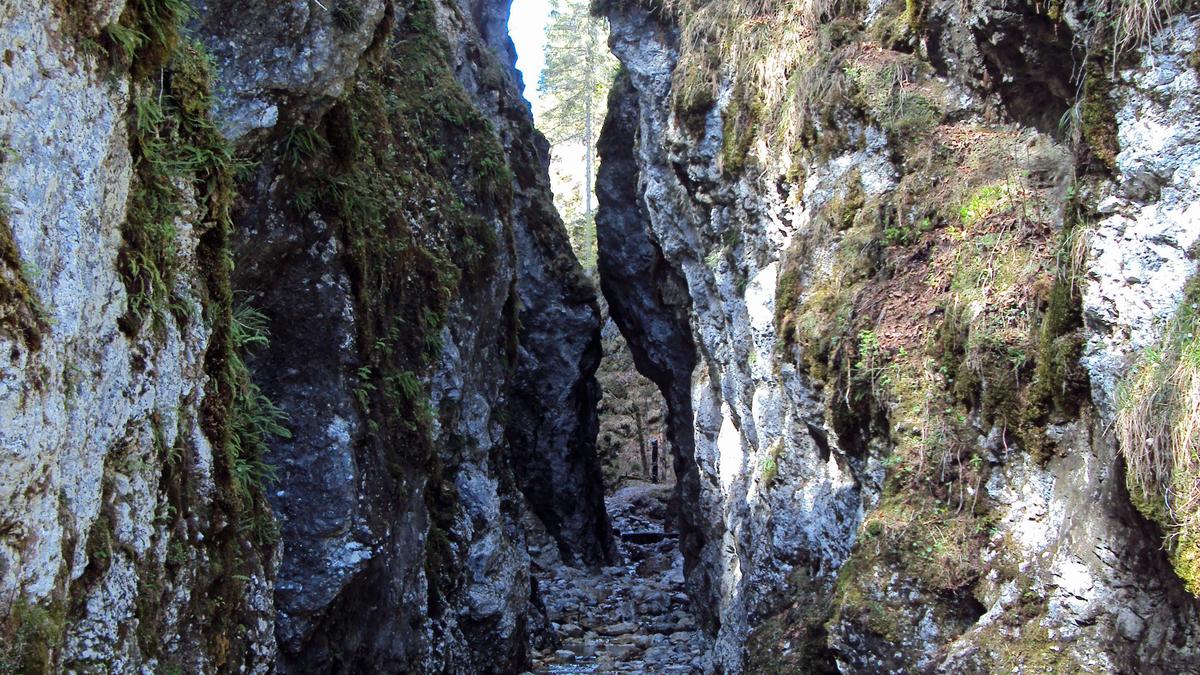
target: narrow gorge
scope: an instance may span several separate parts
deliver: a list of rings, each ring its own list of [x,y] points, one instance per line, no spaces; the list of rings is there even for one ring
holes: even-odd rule
[[[579,263],[550,188],[550,145],[536,129],[509,30],[509,0],[0,0],[0,673],[1186,673],[1200,669],[1200,288],[1200,6],[1192,0],[594,0],[619,66],[598,144],[595,279]],[[651,435],[670,466],[635,475],[611,453],[645,451]],[[636,434],[613,411],[636,398]]]

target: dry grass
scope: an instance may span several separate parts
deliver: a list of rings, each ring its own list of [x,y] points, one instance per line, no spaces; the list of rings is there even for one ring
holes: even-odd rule
[[[968,510],[954,510],[917,492],[890,495],[866,516],[861,529],[865,546],[873,549],[873,555],[897,555],[904,561],[906,569],[933,589],[950,590],[969,586],[980,574],[979,549],[986,539],[986,521]]]
[[[770,111],[765,118],[750,121],[765,141],[793,136],[803,126],[814,107],[843,102],[851,90],[841,69],[842,55],[830,42],[828,31],[822,29],[839,11],[834,0],[715,0],[695,9],[677,2],[671,9],[679,17],[682,28],[680,58],[675,85],[676,109],[706,112],[686,103],[697,101],[712,103],[724,82],[761,110]]]
[[[1162,526],[1178,572],[1193,593],[1200,596],[1200,338],[1197,334],[1197,301],[1200,297],[1200,283],[1194,278],[1190,283],[1182,308],[1166,330],[1160,342],[1143,353],[1125,382],[1119,398],[1116,426],[1117,436],[1128,467],[1127,479],[1133,500],[1142,512]]]
[[[837,0],[712,0],[705,4],[678,2],[667,6],[681,24],[680,56],[673,85],[674,107],[681,122],[694,136],[702,133],[721,91],[727,87],[732,94],[722,113],[725,135],[724,168],[737,172],[747,156],[778,157],[810,152],[824,158],[850,144],[845,134],[859,111],[865,111],[881,128],[901,139],[917,136],[932,127],[941,117],[939,103],[944,93],[916,57],[878,46],[854,17],[855,8]],[[875,22],[879,24],[910,26],[912,18],[907,13]]]
[[[1174,3],[1170,0],[1114,0],[1112,7],[1115,52],[1119,54],[1129,49],[1135,49],[1149,43],[1150,39],[1170,20]]]

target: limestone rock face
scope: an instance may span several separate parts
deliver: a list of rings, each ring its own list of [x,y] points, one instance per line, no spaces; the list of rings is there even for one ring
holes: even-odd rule
[[[203,36],[211,54],[222,65],[220,75],[223,86],[218,89],[217,108],[225,134],[237,141],[249,135],[267,135],[289,112],[321,110],[343,94],[359,68],[361,58],[373,42],[388,5],[384,0],[326,5],[310,2],[286,2],[249,5],[228,0],[201,0],[192,4],[198,17],[192,23],[197,34]]]
[[[669,400],[689,594],[714,640],[713,663],[723,670],[879,672],[1005,670],[1016,664],[1168,672],[1195,660],[1198,604],[1169,569],[1159,532],[1130,506],[1119,452],[1109,434],[1119,380],[1138,351],[1156,339],[1196,264],[1185,254],[1200,234],[1193,191],[1195,113],[1194,18],[1174,17],[1145,44],[1119,42],[1120,65],[1071,70],[1116,39],[1094,29],[1086,7],[1071,2],[1050,13],[1030,3],[871,3],[860,11],[782,7],[756,14],[731,1],[667,10],[633,1],[603,6],[611,25],[610,45],[622,64],[601,143],[599,251],[603,292],[638,364]]]
[[[215,351],[203,243],[212,227],[203,222],[202,194],[186,181],[177,186],[178,212],[164,226],[173,228],[175,267],[171,293],[176,312],[156,327],[128,330],[128,292],[121,275],[122,231],[136,178],[128,121],[132,100],[141,94],[126,74],[110,74],[97,47],[101,29],[122,15],[123,2],[88,3],[89,9],[64,10],[55,2],[5,3],[0,9],[5,58],[0,86],[3,204],[0,210],[0,238],[12,246],[3,260],[4,315],[0,328],[0,465],[0,612],[5,618],[0,660],[9,668],[31,672],[106,669],[119,673],[173,666],[188,670],[266,672],[274,656],[271,550],[236,532],[242,526],[229,509],[227,478],[220,477],[205,406],[215,399],[208,360]],[[34,312],[24,316],[8,291],[25,287]]]
[[[596,453],[598,385],[594,375],[601,357],[599,314],[595,290],[575,260],[564,228],[553,206],[548,178],[549,146],[533,125],[527,104],[512,88],[495,97],[480,82],[485,73],[464,67],[457,72],[466,90],[499,132],[515,168],[513,234],[516,265],[514,285],[519,343],[508,406],[509,456],[518,485],[532,509],[555,538],[566,561],[575,564],[594,565],[612,561],[613,552],[610,529],[604,505],[603,482]],[[515,73],[515,54],[507,34],[507,3],[476,2],[470,9],[481,38],[491,45],[510,79]],[[467,65],[476,46],[465,41],[458,44],[459,58]]]
[[[357,95],[412,86],[379,79],[387,61],[429,57],[429,65],[404,60],[404,67],[429,68],[433,92],[407,91],[407,109],[383,109],[391,133],[363,143],[392,143],[425,130],[403,120],[437,107],[443,90],[460,97],[467,120],[439,120],[447,134],[460,133],[455,124],[474,124],[502,153],[489,159],[503,184],[486,194],[473,188],[482,166],[451,148],[446,175],[423,170],[487,231],[477,236],[488,250],[482,263],[455,271],[457,288],[440,325],[421,325],[417,350],[432,345],[423,364],[409,352],[378,358],[376,343],[397,338],[376,328],[389,322],[422,322],[432,315],[419,307],[387,309],[363,287],[375,278],[358,229],[338,203],[296,208],[296,191],[317,191],[317,200],[339,201],[322,187],[325,157],[297,172],[285,154],[262,166],[240,212],[244,264],[238,283],[271,320],[272,346],[253,362],[266,391],[297,423],[291,438],[271,451],[283,477],[270,496],[284,533],[277,623],[284,668],[300,671],[346,667],[505,672],[526,662],[534,605],[519,515],[527,508],[542,518],[563,549],[585,563],[608,558],[609,537],[594,449],[598,323],[593,290],[583,281],[558,218],[550,205],[543,144],[519,95],[504,26],[508,5],[482,3],[466,15],[458,5],[390,3],[363,7],[353,27],[317,15],[293,36],[291,14],[318,11],[309,4],[271,16],[268,37],[303,55],[264,73],[283,84],[260,85],[283,111],[273,137],[286,145],[294,129],[314,129],[339,154],[341,125],[366,123]],[[384,442],[389,424],[411,425],[413,421],[379,416],[377,394],[415,374],[429,394],[429,447],[396,447],[426,442],[403,433]],[[233,30],[212,6],[199,23],[212,31],[213,53],[229,53],[229,89],[261,96],[239,82],[265,71],[239,59],[262,50],[261,22]],[[415,194],[402,209],[420,248],[439,250],[441,221],[458,215]],[[221,104],[252,112],[258,104],[239,94]],[[359,155],[334,182],[358,180]],[[333,30],[333,53],[301,44],[325,40]],[[439,55],[405,51],[420,40]],[[250,133],[242,144],[253,147],[263,143]],[[398,151],[439,152],[434,145]],[[393,294],[431,292],[400,287]],[[388,376],[389,361],[405,370]],[[381,274],[414,274],[385,268]]]
[[[0,337],[2,381],[0,388],[0,444],[5,454],[0,493],[4,642],[0,655],[7,666],[18,670],[180,668],[188,670],[240,669],[265,672],[276,652],[271,623],[272,550],[246,536],[230,507],[227,478],[220,478],[206,405],[220,397],[211,387],[214,323],[204,317],[211,298],[203,258],[210,226],[203,222],[202,196],[186,182],[176,186],[179,209],[167,224],[174,232],[173,319],[128,330],[128,292],[121,275],[122,231],[136,178],[127,120],[133,98],[142,94],[128,76],[108,74],[106,61],[94,48],[101,29],[121,16],[123,2],[91,2],[89,10],[57,10],[53,1],[0,7],[6,53],[0,95],[0,131],[5,158],[0,168],[4,190],[0,235],[12,245],[5,258],[4,290],[27,287],[35,319],[6,304]],[[225,635],[240,625],[236,639]]]
[[[0,349],[0,479],[0,669],[219,672],[518,672],[528,665],[530,640],[545,622],[531,582],[521,519],[534,512],[570,558],[588,564],[609,561],[612,549],[595,449],[599,322],[594,291],[580,271],[550,197],[544,140],[535,132],[513,65],[505,2],[289,2],[252,5],[203,0],[178,16],[154,3],[6,3],[0,9],[5,50],[0,76]]]
[[[1182,289],[1195,267],[1189,252],[1200,236],[1197,218],[1200,213],[1200,195],[1193,175],[1200,165],[1196,126],[1183,121],[1198,107],[1197,72],[1188,61],[1194,54],[1197,26],[1194,22],[1182,19],[1169,23],[1139,55],[1139,66],[1122,69],[1115,95],[1120,148],[1114,184],[1098,198],[1100,216],[1089,242],[1088,282],[1083,302],[1091,333],[1084,358],[1093,384],[1093,397],[1107,418],[1111,419],[1119,377],[1139,351],[1152,344],[1182,298]]]

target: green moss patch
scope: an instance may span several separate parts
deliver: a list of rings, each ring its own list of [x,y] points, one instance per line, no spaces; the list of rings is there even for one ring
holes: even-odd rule
[[[129,70],[136,80],[152,77],[172,56],[181,38],[182,26],[193,13],[187,0],[129,0],[117,24],[106,27],[102,31],[110,57],[118,67]]]
[[[694,136],[703,135],[708,114],[716,104],[717,93],[725,83],[734,89],[728,105],[722,112],[724,135],[723,157],[725,169],[733,174],[742,171],[752,145],[758,140],[799,148],[814,146],[831,147],[840,138],[837,108],[850,86],[840,68],[845,56],[842,47],[849,43],[852,22],[831,16],[814,16],[810,6],[783,4],[762,6],[724,0],[675,6],[676,18],[682,28],[681,47],[672,90],[672,108],[683,127]]]
[[[831,610],[826,591],[826,580],[818,579],[804,566],[799,566],[788,576],[786,589],[780,596],[780,605],[755,624],[747,640],[747,671],[758,673],[794,673],[804,675],[824,675],[838,672],[826,644],[825,624]]]
[[[121,325],[128,334],[135,334],[148,322],[161,329],[168,314],[183,322],[189,318],[190,309],[176,293],[177,226],[185,216],[194,188],[202,215],[211,217],[228,210],[233,194],[233,172],[237,165],[230,149],[210,119],[212,64],[201,46],[193,41],[180,42],[164,66],[161,89],[148,82],[136,87],[129,113],[131,145],[135,175],[129,198],[127,218],[122,227],[123,243],[118,262],[128,295],[128,308]]]
[[[49,607],[22,600],[17,602],[10,610],[7,620],[0,624],[0,672],[36,675],[54,673],[65,634],[65,614],[60,603],[50,603]]]
[[[0,192],[0,333],[23,340],[32,350],[40,347],[42,336],[46,328],[41,307],[28,283],[26,267],[22,263],[12,232],[9,216],[9,206],[4,195]]]
[[[855,85],[859,104],[898,144],[918,136],[932,128],[941,118],[931,80],[932,68],[911,55],[883,50],[863,50],[854,53],[844,67],[846,74]]]
[[[1095,160],[1109,171],[1115,171],[1117,154],[1120,150],[1115,112],[1115,105],[1112,99],[1112,84],[1107,73],[1106,60],[1101,57],[1092,57],[1087,63],[1084,69],[1083,88],[1082,96],[1079,102],[1079,120],[1082,137]]]

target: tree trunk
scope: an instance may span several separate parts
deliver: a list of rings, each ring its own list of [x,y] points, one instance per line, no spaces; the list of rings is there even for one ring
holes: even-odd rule
[[[595,95],[595,88],[594,75],[597,36],[596,31],[596,19],[588,18],[587,25],[585,82],[584,109],[584,133],[585,173],[584,190],[585,218],[587,222],[591,222],[592,216],[592,203],[593,161],[594,144],[593,135],[593,99]]]
[[[638,448],[643,478],[649,475],[649,465],[646,453],[646,442],[645,433],[642,415],[640,407],[635,404],[631,406],[634,414],[638,443]]]

